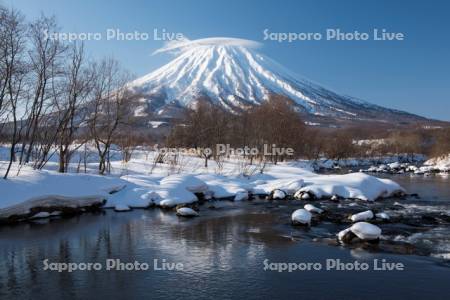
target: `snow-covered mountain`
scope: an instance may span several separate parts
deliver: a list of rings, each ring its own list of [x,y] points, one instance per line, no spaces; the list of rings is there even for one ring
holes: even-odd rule
[[[237,112],[252,105],[257,105],[268,99],[271,94],[283,95],[291,99],[299,111],[310,117],[326,117],[343,120],[374,120],[385,121],[394,119],[399,122],[403,119],[413,120],[420,117],[403,112],[384,108],[352,97],[340,95],[317,84],[302,78],[293,73],[271,59],[257,52],[258,43],[248,40],[225,38],[210,38],[192,41],[184,41],[172,43],[156,52],[172,51],[177,53],[176,58],[155,71],[136,80],[132,84],[133,88],[144,95],[139,113],[150,111],[162,116],[170,116],[184,107],[193,107],[199,98],[208,99],[213,102],[232,112]]]

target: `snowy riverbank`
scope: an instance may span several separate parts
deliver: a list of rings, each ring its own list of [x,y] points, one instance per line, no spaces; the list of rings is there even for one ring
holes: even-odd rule
[[[346,198],[368,201],[399,195],[405,192],[400,186],[391,180],[381,179],[362,173],[356,173],[341,175],[318,175],[299,163],[281,163],[267,168],[264,173],[256,173],[248,176],[202,172],[182,172],[165,176],[162,171],[149,174],[144,164],[139,168],[135,167],[130,175],[102,176],[91,174],[61,174],[51,170],[33,170],[28,167],[23,167],[19,176],[14,176],[0,182],[2,198],[0,205],[0,218],[4,221],[43,217],[64,213],[64,207],[85,209],[90,206],[105,202],[104,208],[115,208],[121,211],[131,208],[144,208],[155,206],[168,208],[195,202],[200,199],[227,199],[237,201],[247,200],[254,195],[277,195],[277,199],[299,197],[303,199]],[[130,161],[129,165],[140,164],[136,161]]]

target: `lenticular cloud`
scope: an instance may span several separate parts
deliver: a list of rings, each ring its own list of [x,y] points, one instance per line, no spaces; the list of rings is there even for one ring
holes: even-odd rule
[[[200,46],[240,46],[253,49],[261,47],[261,43],[255,41],[237,38],[219,37],[213,37],[209,38],[206,38],[194,40],[190,40],[186,38],[182,40],[171,41],[167,43],[161,48],[156,50],[153,54],[168,52],[183,52],[192,48]]]

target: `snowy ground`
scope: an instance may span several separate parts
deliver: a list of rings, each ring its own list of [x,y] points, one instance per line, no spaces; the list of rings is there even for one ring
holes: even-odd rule
[[[427,160],[424,164],[425,167],[428,167],[432,169],[433,170],[438,170],[441,172],[449,172],[450,170],[450,154],[434,158]]]
[[[75,206],[79,205],[78,201],[94,201],[106,200],[106,206],[122,211],[127,210],[127,207],[144,208],[152,205],[167,207],[190,203],[197,201],[197,194],[202,194],[206,198],[225,198],[239,201],[248,199],[251,194],[271,194],[277,198],[283,198],[287,196],[306,198],[351,198],[369,201],[392,196],[405,192],[400,186],[391,180],[381,179],[362,173],[354,173],[342,175],[320,175],[313,172],[309,163],[304,161],[266,165],[261,174],[262,166],[258,163],[251,165],[239,159],[231,159],[220,164],[210,160],[209,167],[205,169],[203,159],[190,156],[180,156],[175,164],[173,158],[168,158],[162,163],[154,164],[155,152],[141,150],[134,152],[131,161],[123,163],[118,152],[112,158],[111,176],[95,176],[97,166],[95,155],[91,155],[85,169],[76,154],[67,174],[60,174],[55,171],[57,167],[56,158],[49,162],[45,170],[37,171],[28,166],[23,167],[19,170],[14,166],[9,179],[0,181],[0,218],[5,218],[12,215],[29,214],[33,205],[44,206],[53,206],[55,202],[72,200]],[[0,169],[6,168],[6,162],[1,162]]]

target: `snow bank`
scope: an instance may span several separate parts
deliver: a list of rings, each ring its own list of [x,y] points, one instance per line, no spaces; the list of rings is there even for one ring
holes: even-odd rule
[[[104,207],[109,208],[116,207],[119,205],[126,205],[132,208],[147,208],[154,204],[156,200],[160,200],[160,196],[153,191],[147,188],[139,187],[130,184],[122,191],[109,196],[107,202]]]
[[[361,199],[359,200],[373,201],[379,198],[384,198],[394,196],[405,191],[402,187],[393,181],[388,179],[382,179],[361,173],[350,173],[352,174],[338,175],[327,175],[317,176],[305,181],[306,186],[302,188],[299,192],[308,192],[318,198],[330,198],[334,195],[344,198]]]
[[[54,198],[76,199],[87,198],[93,198],[106,199],[109,193],[122,189],[128,183],[118,178],[102,176],[82,174],[63,174],[51,171],[40,171],[23,168],[19,176],[12,176],[5,180],[0,180],[0,189],[1,193],[0,209],[12,206],[27,201],[31,201],[39,199]]]
[[[296,179],[274,179],[267,181],[260,181],[255,183],[254,192],[257,194],[268,194],[276,190],[281,191],[288,195],[292,195],[302,188],[304,184],[304,180],[300,178]]]
[[[351,198],[372,201],[378,198],[393,196],[405,192],[399,185],[389,179],[381,179],[362,173],[356,173],[341,175],[320,175],[314,173],[303,164],[299,163],[281,163],[270,167],[264,174],[257,174],[249,177],[235,176],[227,176],[216,174],[180,174],[167,176],[143,174],[145,170],[135,174],[118,177],[83,174],[62,174],[52,171],[38,171],[24,167],[19,176],[12,176],[7,180],[0,180],[0,217],[28,214],[33,207],[49,207],[53,206],[82,207],[92,205],[100,205],[106,200],[105,207],[120,209],[126,206],[130,208],[146,208],[151,206],[170,207],[194,202],[198,200],[197,195],[203,194],[206,200],[213,197],[217,199],[226,198],[240,201],[248,199],[251,194],[271,195],[273,199],[282,199],[294,196],[303,199],[312,198]],[[307,209],[314,212],[319,210],[307,205]],[[36,213],[41,211],[32,211]]]
[[[48,210],[54,211],[58,208],[65,208],[74,209],[98,205],[102,205],[111,192],[119,191],[125,187],[126,181],[117,178],[93,175],[79,174],[62,174],[51,171],[37,171],[24,167],[21,171],[20,176],[12,176],[7,180],[0,180],[0,193],[1,197],[0,206],[0,219],[4,219],[14,216],[28,215],[33,217],[33,213]]]
[[[205,174],[195,176],[206,183],[210,192],[211,192],[212,196],[218,199],[223,198],[230,198],[239,195],[238,200],[243,200],[243,198],[248,199],[248,193],[253,191],[252,186],[249,180],[245,178],[235,177],[229,177],[217,174]]]
[[[433,170],[437,170],[443,172],[449,172],[450,170],[450,154],[442,156],[433,158],[425,162],[424,165],[429,167],[433,169]]]
[[[354,167],[372,165],[391,165],[391,164],[395,167],[411,163],[423,162],[427,158],[421,154],[416,154],[412,155],[408,154],[399,154],[397,155],[384,156],[365,158],[352,158],[335,160],[331,159],[324,158],[318,160],[313,163],[315,169],[333,169],[345,167]],[[355,144],[361,145],[365,144],[364,140],[360,140]]]
[[[382,164],[377,166],[373,165],[366,170],[360,170],[363,172],[373,172],[386,173],[401,174],[411,172],[417,175],[427,175],[430,173],[445,173],[450,172],[450,154],[439,157],[436,157],[428,160],[423,163],[423,166],[419,167],[409,163],[405,163],[395,162],[387,164]]]
[[[163,207],[171,207],[175,206],[179,204],[191,203],[197,201],[198,199],[194,193],[202,193],[207,191],[208,187],[205,182],[196,177],[192,175],[172,175],[162,179],[158,188],[156,192],[159,196],[161,200],[157,201],[156,204]]]
[[[209,192],[209,187],[204,181],[192,175],[184,175],[178,174],[160,178],[154,176],[134,175],[127,175],[120,178],[128,183],[126,187],[118,193],[109,196],[105,207],[109,208],[117,207],[117,205],[126,205],[132,208],[147,208],[153,205],[164,207],[173,207],[179,204],[185,204],[194,202],[198,200],[196,193],[204,193]]]

